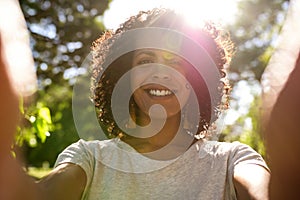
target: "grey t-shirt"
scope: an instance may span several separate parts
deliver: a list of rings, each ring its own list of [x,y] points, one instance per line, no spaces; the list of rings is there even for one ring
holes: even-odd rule
[[[153,160],[138,153],[130,146],[123,142],[117,139],[102,141],[88,141],[80,140],[66,148],[59,156],[56,162],[55,166],[64,163],[74,163],[80,166],[85,172],[87,176],[87,183],[82,198],[92,200],[101,199],[110,200],[134,200],[161,199],[165,200],[186,199],[191,200],[195,199],[206,200],[231,199],[236,199],[236,195],[233,183],[233,175],[234,167],[238,164],[254,164],[269,169],[260,155],[247,145],[238,142],[228,143],[212,141],[199,141],[193,145],[182,155],[174,160],[164,161]]]

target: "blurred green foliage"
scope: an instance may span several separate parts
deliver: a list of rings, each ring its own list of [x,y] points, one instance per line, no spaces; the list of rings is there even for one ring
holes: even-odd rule
[[[282,27],[284,23],[287,12],[289,1],[285,0],[243,0],[238,2],[238,11],[235,23],[227,25],[227,27],[236,46],[236,51],[229,69],[229,77],[230,81],[233,86],[233,90],[236,94],[231,97],[231,101],[232,109],[238,110],[237,106],[242,94],[239,94],[238,87],[239,83],[246,81],[248,86],[254,88],[259,91],[261,87],[260,83],[262,75],[272,54]],[[231,141],[238,140],[249,145],[264,156],[266,157],[265,149],[261,131],[260,108],[260,103],[261,99],[260,92],[251,92],[253,99],[252,103],[245,109],[248,109],[247,113],[241,113],[237,120],[231,125],[227,125],[221,136],[220,140],[227,141]],[[243,90],[243,88],[239,88],[239,90]]]
[[[246,144],[250,146],[254,149],[264,157],[266,157],[265,147],[264,142],[263,135],[261,132],[261,98],[258,96],[256,96],[253,101],[251,105],[247,114],[243,115],[238,118],[233,126],[227,126],[225,130],[223,132],[221,136],[222,140],[230,142],[235,141],[239,141]]]
[[[17,137],[17,142],[21,145],[22,141],[26,141],[22,148],[28,165],[41,167],[45,161],[49,163],[51,167],[54,163],[57,156],[65,147],[79,139],[73,120],[72,109],[72,92],[75,81],[78,74],[85,73],[85,68],[81,66],[84,60],[89,53],[92,43],[104,30],[101,16],[108,7],[110,0],[19,0],[20,4],[24,14],[31,37],[30,42],[33,54],[38,80],[38,91],[35,95],[36,103],[24,106],[32,113],[25,124],[32,121],[32,127],[28,128],[29,123],[24,130],[22,129],[22,137]],[[46,126],[49,121],[45,114],[51,112],[51,126]],[[41,133],[48,130],[47,136]],[[35,137],[36,143],[34,142]]]
[[[232,81],[237,81],[241,79],[246,80],[260,80],[263,72],[267,64],[268,59],[266,59],[272,52],[272,48],[275,44],[285,19],[289,3],[287,0],[242,0],[238,2],[238,11],[235,23],[228,26],[233,42],[237,45],[236,53],[232,61],[230,68],[232,74]]]
[[[23,101],[21,99],[20,104],[20,110],[22,118],[23,119],[22,126],[17,127],[17,132],[15,142],[16,140],[15,144],[20,147],[23,146],[24,142],[30,147],[36,147],[38,143],[38,141],[42,143],[45,143],[47,135],[48,136],[50,136],[50,131],[54,130],[53,129],[53,126],[50,112],[49,108],[43,105],[39,102],[34,106],[36,107],[31,107],[28,109],[24,109]]]

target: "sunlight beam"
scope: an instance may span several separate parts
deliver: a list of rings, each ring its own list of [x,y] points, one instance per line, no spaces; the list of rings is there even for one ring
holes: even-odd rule
[[[173,9],[184,15],[191,24],[195,25],[199,25],[198,23],[203,22],[203,19],[212,20],[218,23],[224,24],[233,23],[235,19],[237,11],[237,0],[188,0],[184,1],[180,0],[151,0],[153,1],[145,0],[113,0],[111,4],[109,9],[104,13],[103,20],[105,26],[109,29],[115,29],[123,22],[131,16],[137,14],[141,10],[147,10],[151,9],[155,7],[164,7]],[[130,9],[124,9],[127,5],[131,5]]]
[[[194,25],[198,25],[199,21],[200,23],[204,20],[211,20],[220,23],[224,24],[231,23],[234,21],[236,12],[237,12],[237,7],[236,0],[226,0],[228,1],[220,0],[193,0],[179,1],[165,0],[165,6],[168,7],[172,8],[183,14],[190,23]]]

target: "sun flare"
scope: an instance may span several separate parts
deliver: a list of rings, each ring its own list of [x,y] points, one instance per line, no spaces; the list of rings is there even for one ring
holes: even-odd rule
[[[237,0],[185,0],[187,1],[179,0],[119,0],[113,0],[109,8],[104,14],[103,20],[106,27],[110,29],[115,29],[119,24],[123,22],[131,16],[137,14],[138,11],[143,10],[147,10],[151,9],[155,7],[165,7],[173,9],[177,11],[186,17],[187,21],[194,25],[199,25],[199,23],[203,22],[203,19],[210,20],[224,24],[233,23],[237,12]],[[130,9],[123,9],[130,5],[131,5]]]
[[[227,1],[221,0],[190,0],[182,1],[178,0],[174,1],[170,0],[165,0],[162,6],[170,7],[176,10],[185,16],[188,22],[194,25],[198,25],[198,23],[201,23],[204,19],[222,23],[222,24],[231,23],[234,21],[237,10],[237,5],[236,0],[225,0]]]

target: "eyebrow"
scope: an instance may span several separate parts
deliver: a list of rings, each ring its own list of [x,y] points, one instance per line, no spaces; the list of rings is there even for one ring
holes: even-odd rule
[[[151,57],[155,57],[157,56],[156,53],[151,50],[143,49],[139,50],[137,50],[136,53],[135,57],[137,57],[144,54]],[[162,53],[167,53],[168,55],[172,55],[172,58],[169,59],[164,56],[164,60],[168,60],[166,61],[170,60],[177,59],[179,58],[180,60],[183,59],[179,56],[175,54],[171,53],[167,51],[165,52],[166,51],[162,51]]]
[[[156,55],[153,51],[149,50],[138,50],[136,55],[134,56],[138,56],[142,54],[145,54],[149,56],[155,56]]]

